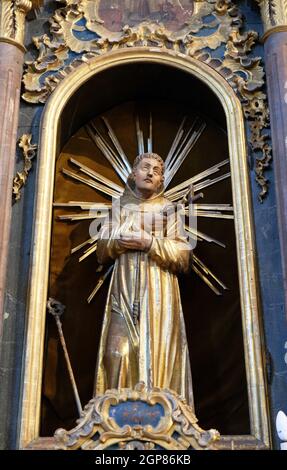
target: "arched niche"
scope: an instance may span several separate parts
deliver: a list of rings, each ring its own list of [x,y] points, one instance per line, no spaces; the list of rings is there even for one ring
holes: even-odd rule
[[[137,48],[109,53],[82,64],[61,82],[49,100],[44,111],[41,128],[37,194],[34,219],[35,223],[27,329],[21,432],[21,448],[36,440],[41,448],[40,426],[44,344],[45,340],[45,316],[49,282],[50,252],[52,238],[52,207],[54,191],[56,162],[61,152],[69,143],[69,139],[85,124],[98,115],[130,101],[167,99],[185,107],[191,107],[198,112],[208,114],[208,118],[226,133],[226,146],[229,150],[234,211],[235,242],[234,249],[237,258],[238,280],[238,296],[240,300],[242,335],[246,376],[246,393],[248,400],[249,422],[242,427],[244,435],[226,436],[223,442],[233,447],[244,442],[247,447],[268,446],[269,441],[262,343],[254,251],[254,244],[243,116],[240,103],[230,86],[219,74],[201,62],[174,53]],[[197,311],[198,316],[202,318],[204,311]],[[203,378],[206,371],[202,370]]]

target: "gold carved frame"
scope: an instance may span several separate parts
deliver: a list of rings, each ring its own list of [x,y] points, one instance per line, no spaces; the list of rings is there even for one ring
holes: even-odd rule
[[[43,114],[40,133],[37,193],[34,215],[33,253],[31,270],[25,357],[23,372],[23,396],[20,420],[20,448],[25,448],[29,445],[38,448],[53,448],[53,438],[40,438],[39,433],[45,323],[50,250],[55,161],[59,118],[65,105],[80,86],[96,74],[108,68],[124,64],[145,62],[162,64],[182,70],[196,77],[206,84],[218,98],[225,112],[227,123],[235,220],[235,224],[242,316],[244,344],[248,390],[251,435],[237,436],[222,436],[221,448],[230,449],[244,449],[267,448],[271,446],[269,425],[263,349],[255,257],[254,234],[252,220],[251,201],[247,161],[244,122],[241,103],[228,83],[220,74],[204,63],[175,51],[159,50],[147,47],[135,47],[131,49],[121,49],[93,58],[74,69],[57,87],[48,101]]]

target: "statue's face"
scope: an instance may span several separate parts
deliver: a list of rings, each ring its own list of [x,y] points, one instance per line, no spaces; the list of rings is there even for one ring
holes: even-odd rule
[[[157,192],[162,182],[162,168],[160,164],[156,159],[150,157],[148,158],[143,158],[138,165],[134,173],[135,184],[137,189],[142,192],[155,193]]]

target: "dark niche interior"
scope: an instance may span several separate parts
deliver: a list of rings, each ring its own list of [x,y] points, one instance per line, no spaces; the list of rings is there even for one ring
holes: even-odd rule
[[[192,122],[198,116],[206,122],[205,129],[171,182],[169,188],[228,158],[228,143],[225,116],[219,101],[203,83],[189,74],[173,67],[148,62],[137,64],[128,64],[110,68],[96,75],[86,83],[73,95],[62,114],[58,134],[58,155],[55,171],[54,201],[61,202],[74,201],[109,202],[109,198],[96,190],[63,175],[62,168],[74,169],[68,159],[72,157],[119,184],[123,184],[111,166],[89,136],[85,126],[93,119],[102,127],[101,115],[107,117],[130,162],[138,155],[136,135],[135,118],[138,114],[145,131],[150,111],[153,118],[153,150],[165,159],[183,117],[187,115],[187,122]],[[225,244],[227,248],[203,241],[197,243],[195,254],[229,287],[218,297],[192,270],[188,275],[179,275],[179,281],[191,359],[195,410],[201,428],[215,428],[225,435],[249,434],[250,428],[237,263],[234,220],[198,217],[198,229]],[[59,215],[76,211],[69,208],[54,208],[50,266],[49,295],[63,303],[66,308],[62,319],[65,338],[83,407],[92,398],[96,363],[104,309],[109,282],[108,278],[90,304],[86,301],[98,280],[96,252],[79,263],[80,251],[71,255],[71,249],[89,238],[90,220],[63,222],[58,219]],[[72,390],[54,318],[47,316],[41,418],[41,436],[51,436],[58,427],[73,428],[78,417]],[[205,204],[232,204],[231,179],[227,179],[203,189]],[[215,176],[225,173],[230,170],[224,167]]]

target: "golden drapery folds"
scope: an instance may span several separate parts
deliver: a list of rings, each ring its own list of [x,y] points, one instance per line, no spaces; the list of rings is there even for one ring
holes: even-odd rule
[[[148,252],[122,249],[118,243],[119,234],[137,230],[138,217],[162,213],[168,214],[174,205],[161,194],[147,200],[138,198],[128,185],[120,201],[120,212],[119,223],[113,225],[107,220],[101,229],[97,250],[98,262],[103,263],[115,258],[115,263],[107,299],[98,358],[94,394],[101,394],[111,388],[132,388],[140,381],[144,382],[148,388],[157,387],[171,389],[187,399],[188,403],[193,405],[192,383],[188,348],[178,282],[176,271],[188,271],[191,249],[183,231],[183,224],[177,216],[169,226],[170,230],[165,227],[161,233],[165,236],[153,236],[152,244]],[[138,316],[135,322],[134,312],[135,304],[139,310]],[[154,235],[153,226],[149,232]]]

